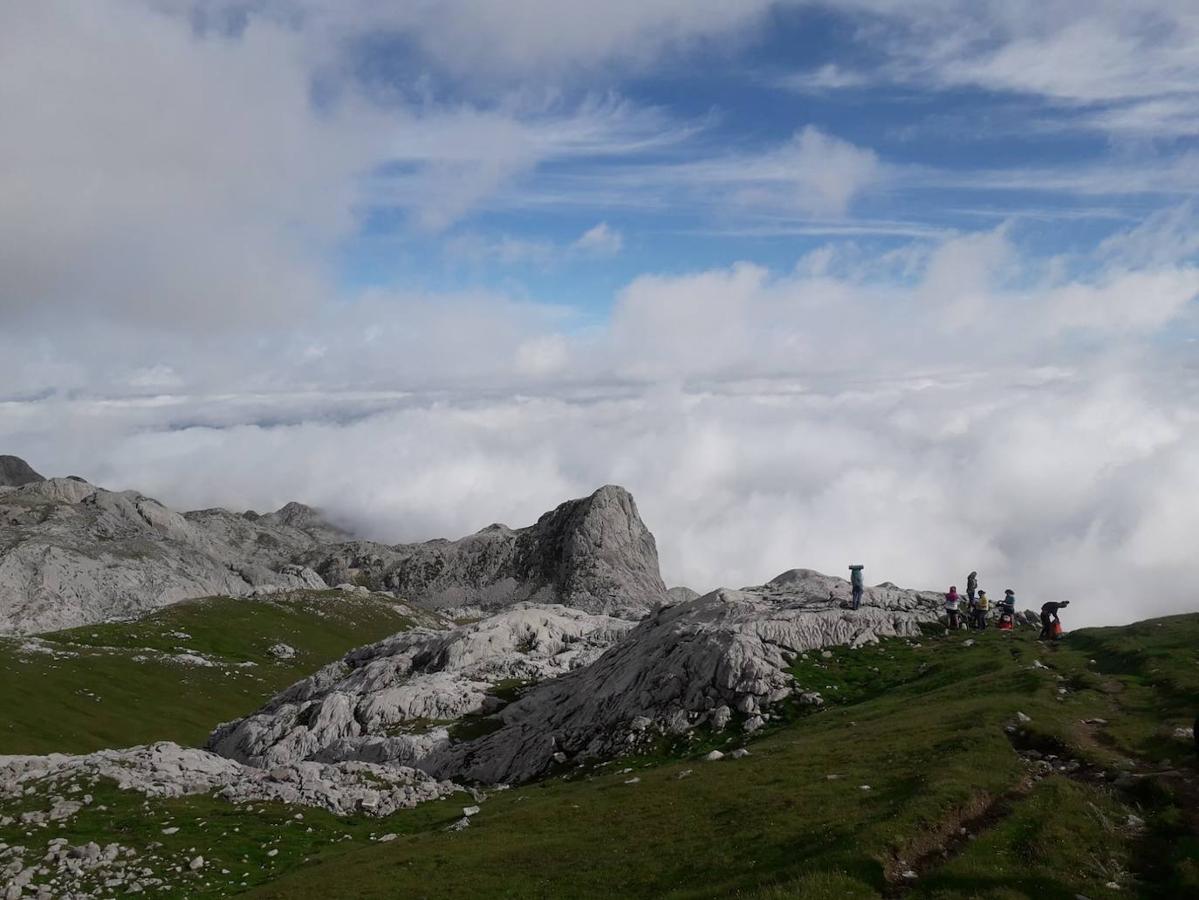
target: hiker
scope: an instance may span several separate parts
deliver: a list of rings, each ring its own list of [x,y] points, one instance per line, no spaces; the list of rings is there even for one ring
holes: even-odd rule
[[[864,567],[861,565],[850,565],[852,597],[851,608],[857,610],[860,606],[861,600],[863,593],[863,577],[862,572]]]
[[[958,620],[960,598],[958,594],[956,586],[951,586],[948,592],[945,596],[945,602],[944,606],[947,617],[948,630],[953,631],[959,629],[959,618]]]
[[[977,585],[977,572],[973,571],[968,575],[966,587],[967,598],[973,608],[976,595]]]
[[[1008,631],[1013,630],[1016,623],[1015,616],[1015,598],[1012,589],[1007,589],[1003,598],[999,603],[998,629]]]
[[[987,619],[989,608],[989,601],[984,590],[977,591],[977,598],[974,602],[975,627],[979,630],[985,630],[987,626]]]
[[[1041,618],[1042,628],[1039,639],[1044,640],[1057,640],[1060,635],[1060,621],[1057,611],[1068,606],[1070,601],[1052,602],[1044,603],[1041,609]]]

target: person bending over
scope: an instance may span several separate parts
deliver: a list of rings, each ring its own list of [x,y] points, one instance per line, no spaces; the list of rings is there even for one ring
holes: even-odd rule
[[[1070,601],[1062,601],[1060,602],[1046,602],[1041,609],[1041,615],[1042,629],[1039,637],[1043,640],[1056,640],[1055,625],[1060,625],[1059,610],[1068,606]]]

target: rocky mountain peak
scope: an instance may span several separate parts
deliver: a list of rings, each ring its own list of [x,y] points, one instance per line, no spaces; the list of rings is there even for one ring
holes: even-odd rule
[[[0,486],[18,487],[27,484],[45,481],[44,477],[37,472],[24,460],[19,457],[11,455],[0,455]]]
[[[502,608],[518,602],[559,603],[592,613],[638,618],[666,599],[666,590],[659,573],[656,543],[640,516],[632,496],[620,486],[606,485],[587,496],[565,502],[540,517],[534,525],[513,529],[496,523],[459,540],[393,545],[354,542],[316,549],[299,560],[315,569],[331,584],[351,582],[390,591],[413,602],[433,608],[460,607]]]
[[[619,485],[605,485],[586,497],[565,502],[541,516],[535,525],[522,531],[517,541],[517,569],[528,578],[541,577],[552,585],[563,602],[596,611],[608,611],[620,605],[623,597],[632,596],[649,600],[646,607],[665,600],[666,588],[660,576],[656,542],[642,520],[632,495]]]

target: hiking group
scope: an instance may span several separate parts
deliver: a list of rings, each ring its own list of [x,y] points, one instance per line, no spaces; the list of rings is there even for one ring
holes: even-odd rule
[[[951,586],[945,596],[944,605],[948,629],[952,631],[962,628],[985,630],[988,626],[991,604],[985,590],[979,589],[977,572],[972,571],[967,578],[965,599],[959,594],[956,586]],[[1041,628],[1039,640],[1059,640],[1063,632],[1058,612],[1069,605],[1069,601],[1051,601],[1042,605],[1040,614]],[[1008,588],[998,606],[997,629],[1008,631],[1013,629],[1017,623],[1014,591]],[[857,610],[860,606],[863,592],[863,565],[849,565],[852,600],[849,608]]]
[[[966,598],[961,598],[956,586],[951,586],[945,596],[944,606],[948,628],[953,631],[963,627],[978,630],[986,630],[990,608],[990,601],[985,591],[978,588],[978,573],[972,571],[967,577]],[[1042,607],[1040,615],[1042,628],[1039,638],[1043,640],[1057,640],[1063,635],[1058,611],[1068,606],[1070,601],[1046,602]],[[1016,624],[1015,595],[1013,589],[1006,589],[998,607],[999,613],[997,625],[1000,630],[1012,630]]]

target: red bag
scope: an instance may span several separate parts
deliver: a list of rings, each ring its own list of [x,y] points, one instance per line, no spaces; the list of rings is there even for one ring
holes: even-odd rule
[[[1052,625],[1052,637],[1055,639],[1062,637],[1063,631],[1060,621],[1054,621]]]

